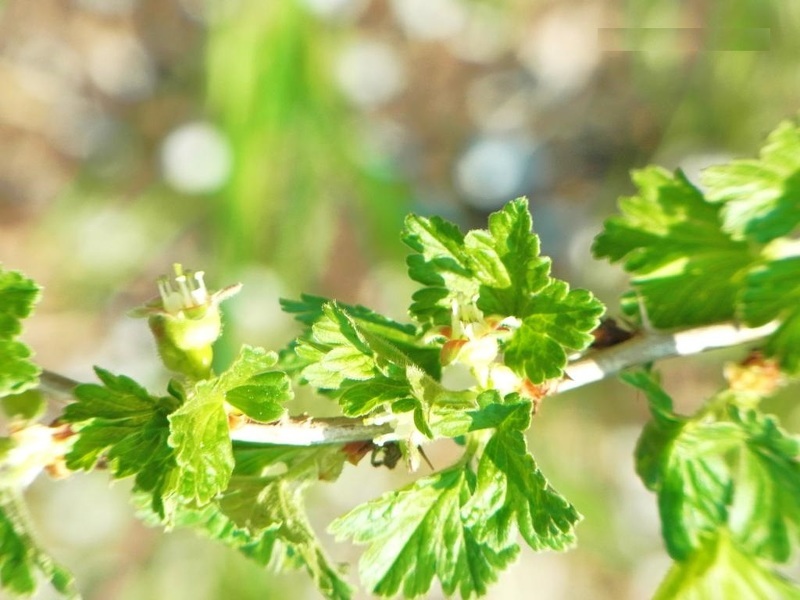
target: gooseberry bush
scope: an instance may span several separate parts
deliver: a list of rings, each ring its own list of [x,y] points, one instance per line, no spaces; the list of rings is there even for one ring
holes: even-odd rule
[[[651,166],[633,173],[637,194],[619,200],[619,214],[608,219],[593,248],[596,257],[620,264],[630,275],[630,289],[622,297],[621,312],[630,330],[615,326],[596,297],[552,276],[550,260],[541,256],[526,199],[514,200],[489,217],[487,229],[464,232],[439,217],[408,216],[401,238],[410,250],[407,274],[418,286],[404,324],[364,308],[310,295],[281,304],[304,328],[291,345],[276,352],[246,345],[222,373],[212,372],[212,345],[221,332],[219,303],[240,290],[238,285],[209,293],[202,274],[175,266],[175,277],[158,280],[159,297],[130,313],[147,319],[165,367],[174,373],[166,390],[151,391],[124,375],[96,368],[98,382],[77,383],[41,369],[18,337],[40,294],[37,284],[18,272],[0,269],[0,396],[11,423],[0,447],[0,578],[6,591],[27,596],[45,580],[66,597],[79,596],[73,577],[40,547],[25,509],[23,491],[43,471],[59,477],[100,468],[113,479],[132,478],[132,500],[146,523],[167,528],[192,528],[272,569],[304,568],[325,598],[348,599],[354,592],[342,569],[327,557],[304,513],[303,495],[311,485],[334,482],[348,464],[399,465],[419,474],[414,483],[387,492],[335,519],[327,528],[337,538],[366,546],[357,569],[361,587],[378,596],[423,596],[437,578],[446,595],[482,596],[525,545],[534,551],[565,551],[575,545],[580,514],[548,481],[527,448],[526,434],[544,399],[617,373],[646,396],[651,414],[635,449],[635,470],[657,500],[665,546],[674,563],[655,593],[656,598],[800,598],[800,588],[780,571],[792,560],[800,532],[800,440],[759,408],[763,400],[800,373],[800,247],[795,239],[800,223],[800,126],[785,121],[770,135],[758,159],[734,161],[704,170],[699,188],[680,173]],[[677,414],[652,364],[661,358],[748,342],[758,345],[742,363],[725,365],[726,385],[691,415]],[[311,387],[322,403],[334,403],[342,413],[338,417],[289,416],[284,406],[298,384]],[[461,447],[460,459],[442,468],[420,469],[428,442],[448,438]],[[71,396],[56,421],[40,422],[50,396]],[[469,384],[454,385],[449,375],[455,368],[470,375]]]

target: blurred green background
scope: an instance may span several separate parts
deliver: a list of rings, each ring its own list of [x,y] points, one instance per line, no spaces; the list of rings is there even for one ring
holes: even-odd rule
[[[241,280],[245,290],[227,305],[227,328],[216,358],[223,365],[242,341],[277,349],[290,340],[296,328],[279,310],[277,300],[306,291],[360,303],[402,319],[413,288],[405,279],[399,232],[405,213],[440,214],[466,227],[482,226],[488,213],[519,194],[529,196],[536,228],[558,276],[597,292],[613,312],[625,279],[618,270],[590,260],[589,245],[620,194],[631,193],[628,170],[653,162],[685,169],[691,179],[706,165],[755,152],[767,131],[799,109],[800,4],[775,0],[677,3],[667,0],[8,0],[0,3],[0,261],[33,277],[46,287],[44,300],[24,333],[44,367],[88,381],[93,363],[128,374],[155,388],[166,381],[144,323],[124,317],[125,311],[155,294],[154,279],[174,262],[205,271],[213,289]],[[643,399],[612,380],[549,400],[535,421],[529,442],[544,472],[587,518],[579,528],[580,548],[566,555],[524,553],[491,591],[489,598],[604,599],[641,599],[650,596],[669,563],[660,545],[655,504],[633,474],[632,450],[646,414]],[[303,574],[265,574],[235,554],[184,532],[162,535],[132,521],[124,484],[110,488],[101,473],[58,482],[38,480],[29,493],[44,541],[76,575],[88,599],[318,598]],[[330,518],[410,477],[364,466],[347,469],[340,483],[318,487],[309,499],[312,518],[335,559],[355,563],[359,550],[330,542],[323,529]],[[739,350],[688,361],[667,361],[665,381],[681,407],[690,410],[720,384],[719,360],[741,356]],[[800,429],[800,417],[787,394],[772,403],[791,429]],[[447,465],[455,450],[437,446],[429,452],[435,465]],[[301,396],[292,411],[330,412]]]

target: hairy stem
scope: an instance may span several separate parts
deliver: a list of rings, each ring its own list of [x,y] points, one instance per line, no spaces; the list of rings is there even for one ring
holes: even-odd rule
[[[648,332],[616,345],[592,352],[571,362],[566,369],[567,377],[557,385],[551,395],[583,386],[611,376],[626,368],[676,356],[689,356],[709,350],[735,346],[761,339],[774,332],[780,323],[774,322],[755,328],[746,328],[731,322],[717,324],[668,333],[660,332]],[[268,424],[250,421],[234,426],[231,431],[231,439],[239,441],[266,444],[305,446],[324,444],[340,444],[358,441],[369,441],[393,431],[390,424],[370,424],[359,418],[338,417],[316,418],[305,416],[293,416]],[[58,397],[70,396],[78,382],[49,371],[42,371],[39,388],[46,393]]]

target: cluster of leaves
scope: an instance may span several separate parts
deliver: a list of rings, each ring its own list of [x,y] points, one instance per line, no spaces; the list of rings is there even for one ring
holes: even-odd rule
[[[736,160],[706,169],[701,175],[702,189],[692,184],[680,171],[672,173],[654,166],[632,173],[639,193],[620,200],[621,215],[609,219],[594,245],[594,254],[622,264],[632,275],[632,289],[623,302],[623,311],[660,329],[703,324],[734,318],[750,326],[760,326],[777,319],[781,326],[767,341],[765,351],[780,359],[783,368],[791,374],[800,374],[800,285],[800,258],[797,245],[791,240],[800,225],[800,125],[789,121],[781,123],[770,135],[758,159]]]
[[[16,594],[25,595],[34,592],[41,577],[50,581],[54,588],[69,597],[75,594],[72,578],[66,570],[53,561],[38,545],[20,493],[20,480],[28,480],[31,469],[37,473],[42,465],[31,465],[31,456],[36,450],[29,453],[12,437],[0,438],[0,558],[0,579],[4,587]],[[0,395],[4,412],[15,419],[14,425],[35,418],[41,405],[32,388],[37,383],[40,370],[31,360],[32,352],[25,344],[16,339],[22,328],[22,320],[30,315],[39,296],[39,287],[21,273],[0,268]]]
[[[562,376],[568,353],[586,348],[604,307],[586,291],[574,290],[549,275],[550,261],[541,257],[526,202],[518,199],[490,218],[489,230],[461,234],[455,226],[440,219],[408,218],[405,239],[415,252],[409,259],[410,276],[422,284],[411,309],[412,323],[399,323],[365,308],[308,296],[283,304],[307,329],[280,355],[247,346],[225,372],[208,379],[173,379],[165,395],[154,395],[130,378],[96,368],[99,384],[79,384],[61,419],[74,433],[65,463],[69,470],[105,469],[115,478],[133,478],[136,501],[146,519],[168,527],[193,527],[272,568],[304,567],[327,598],[350,598],[352,589],[321,548],[302,509],[302,494],[311,481],[336,479],[349,456],[342,444],[307,448],[231,442],[230,427],[238,418],[270,423],[281,418],[293,393],[289,374],[336,402],[344,416],[394,423],[394,433],[381,442],[400,443],[412,465],[419,459],[419,444],[437,438],[458,438],[465,448],[464,457],[454,465],[357,508],[330,526],[335,535],[371,545],[361,560],[362,581],[377,595],[424,595],[437,577],[448,593],[480,594],[518,554],[518,535],[533,549],[563,550],[574,544],[579,512],[550,486],[527,449],[524,433],[530,426],[531,400],[515,392],[504,395],[477,385],[462,391],[443,386],[441,352],[445,337],[438,328],[462,312],[479,321],[485,313],[498,320],[511,316],[518,325],[497,347],[497,360],[534,384]],[[458,271],[459,284],[448,291],[452,272]]]
[[[564,550],[574,545],[579,512],[546,481],[524,439],[541,384],[563,377],[569,356],[588,347],[604,307],[589,293],[550,276],[550,261],[542,256],[526,201],[520,198],[489,217],[488,229],[465,233],[439,217],[409,216],[402,238],[412,251],[407,261],[410,278],[420,284],[410,308],[411,323],[400,323],[367,309],[308,295],[282,304],[305,327],[300,336],[279,354],[246,346],[226,371],[202,380],[187,373],[171,382],[165,395],[152,394],[130,378],[96,369],[101,384],[79,384],[60,422],[71,434],[65,458],[69,470],[105,469],[115,478],[132,478],[136,503],[148,523],[196,529],[272,569],[305,568],[325,598],[348,599],[353,593],[342,572],[325,554],[303,510],[303,494],[312,482],[336,480],[353,453],[342,443],[303,447],[232,442],[230,429],[242,419],[268,423],[282,418],[293,395],[293,379],[334,402],[343,415],[369,423],[390,423],[392,432],[370,443],[399,445],[413,470],[418,462],[422,443],[448,437],[463,445],[463,456],[455,463],[357,507],[330,524],[331,534],[367,546],[359,565],[362,583],[377,596],[424,596],[437,578],[447,595],[480,596],[519,553],[519,537],[534,550]],[[705,171],[702,191],[681,175],[653,167],[634,173],[639,194],[621,200],[622,215],[609,220],[595,243],[595,254],[623,264],[632,275],[632,290],[622,299],[625,313],[658,328],[688,326],[734,318],[754,326],[778,319],[781,325],[765,346],[788,373],[800,373],[800,254],[789,237],[800,224],[800,127],[785,122],[771,135],[759,160],[737,161]],[[650,374],[634,373],[625,378],[647,394],[652,414],[636,449],[637,470],[646,486],[657,494],[667,549],[676,562],[657,592],[657,598],[754,597],[800,597],[800,592],[776,571],[800,541],[800,441],[780,428],[775,418],[759,412],[752,391],[724,390],[692,418],[675,414],[671,400]],[[15,339],[38,294],[38,288],[21,274],[0,270],[0,390],[5,409],[44,441],[44,449],[24,452],[12,435],[0,444],[0,579],[15,593],[31,593],[42,575],[64,594],[76,594],[70,577],[37,547],[19,495],[34,467],[41,469],[59,446],[50,428],[34,424],[40,403],[30,395],[39,375],[28,348]],[[472,388],[453,390],[443,384],[443,362],[463,360],[476,376]],[[486,373],[501,373],[510,386],[501,387]]]
[[[531,403],[512,393],[502,403],[492,392],[482,395],[483,411],[473,419],[474,427],[491,427],[491,434],[481,452],[476,467],[472,464],[473,453],[468,451],[464,459],[455,465],[360,506],[332,523],[330,529],[338,538],[352,538],[355,542],[370,545],[360,561],[360,580],[377,595],[390,596],[400,593],[407,597],[421,596],[429,590],[434,576],[439,579],[446,594],[460,593],[465,598],[485,593],[487,586],[497,578],[497,573],[515,558],[519,550],[516,540],[518,532],[532,549],[566,550],[574,544],[574,527],[581,517],[576,510],[547,483],[528,451],[523,433],[530,425]]]
[[[781,429],[774,417],[765,415],[753,408],[753,394],[726,390],[717,395],[694,417],[684,417],[674,413],[671,399],[650,374],[639,372],[625,375],[625,380],[646,393],[653,419],[645,426],[636,450],[636,469],[646,487],[657,494],[663,535],[669,554],[676,562],[656,593],[656,599],[725,598],[800,598],[800,588],[775,571],[775,566],[789,561],[800,540],[800,438]]]
[[[539,256],[539,240],[531,231],[532,224],[526,201],[518,199],[489,217],[489,229],[462,234],[455,225],[439,218],[408,217],[403,239],[415,251],[408,259],[410,277],[424,286],[415,294],[410,311],[414,324],[396,323],[363,307],[345,305],[310,296],[283,305],[308,327],[285,362],[304,382],[336,401],[346,416],[394,420],[397,437],[413,465],[416,445],[431,439],[464,437],[467,450],[461,462],[363,505],[331,524],[334,535],[370,545],[360,561],[361,580],[375,595],[425,595],[436,576],[447,594],[480,595],[519,551],[516,541],[518,534],[534,549],[565,550],[575,542],[574,527],[580,518],[576,510],[549,485],[527,450],[524,433],[530,425],[531,401],[514,392],[504,397],[494,390],[450,390],[442,385],[440,352],[444,338],[429,334],[449,325],[461,306],[469,306],[498,319],[512,317],[520,324],[503,344],[505,365],[534,384],[562,376],[568,353],[586,348],[604,307],[585,290],[570,291],[566,284],[549,276],[550,260]]]
[[[293,397],[291,382],[285,373],[274,369],[278,354],[245,346],[233,364],[217,378],[182,384],[173,379],[166,396],[156,397],[129,378],[96,369],[102,384],[82,384],[75,389],[76,402],[66,407],[63,419],[77,429],[78,436],[66,458],[67,468],[88,470],[103,465],[115,478],[134,477],[134,496],[144,519],[155,525],[193,528],[238,550],[259,563],[278,569],[304,566],[328,598],[348,598],[351,589],[323,552],[302,510],[302,493],[310,480],[336,478],[346,457],[339,448],[298,448],[282,446],[252,447],[230,441],[229,417],[232,411],[255,421],[271,422],[285,415],[284,403]]]
[[[594,244],[594,254],[622,264],[632,275],[630,292],[623,297],[622,308],[628,315],[656,328],[673,328],[733,319],[754,327],[776,320],[780,326],[765,342],[764,353],[779,360],[783,372],[792,375],[800,374],[800,253],[792,238],[800,223],[800,125],[786,121],[770,134],[758,160],[739,160],[706,169],[701,175],[702,189],[692,184],[679,170],[673,174],[654,166],[632,174],[639,194],[619,200],[622,215],[610,218]],[[639,372],[624,377],[647,394],[652,414],[636,449],[637,470],[646,486],[657,494],[666,548],[676,563],[656,594],[657,598],[694,598],[717,597],[800,598],[800,590],[774,570],[776,565],[786,563],[800,540],[800,440],[779,428],[776,418],[762,414],[753,399],[754,392],[726,391],[711,399],[694,418],[674,414],[671,400],[650,376]]]
[[[570,290],[568,284],[550,276],[550,260],[539,255],[540,247],[538,236],[531,233],[532,221],[526,200],[519,198],[489,217],[487,230],[474,230],[464,234],[454,225],[438,217],[427,218],[411,215],[406,221],[403,240],[415,253],[408,257],[409,276],[424,286],[413,295],[410,313],[420,323],[432,325],[449,325],[454,304],[473,303],[486,315],[514,316],[522,323],[505,347],[505,364],[535,384],[561,376],[569,353],[586,348],[592,340],[590,333],[597,325],[604,308],[587,290]]]

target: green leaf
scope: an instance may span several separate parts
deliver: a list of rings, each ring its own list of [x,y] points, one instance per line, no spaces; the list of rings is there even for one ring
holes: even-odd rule
[[[11,395],[0,398],[0,403],[4,412],[8,417],[29,421],[34,421],[40,418],[45,413],[47,406],[46,400],[40,390],[30,389],[20,394]]]
[[[539,257],[540,247],[539,238],[531,232],[532,225],[527,199],[521,198],[509,203],[501,210],[490,215],[488,221],[488,231],[471,231],[466,235],[465,242],[474,274],[481,283],[478,307],[486,314],[513,315],[522,318],[537,311],[529,306],[533,296],[545,288],[550,282],[550,258]]]
[[[236,442],[234,446],[235,463],[234,476],[261,476],[269,472],[279,471],[283,477],[298,481],[334,481],[340,474],[347,456],[340,445],[297,446],[252,444]]]
[[[568,352],[583,350],[593,341],[590,332],[597,327],[604,308],[600,302],[585,290],[569,290],[568,284],[554,279],[547,287],[527,302],[527,315],[505,348],[505,364],[519,375],[527,377],[535,385],[548,379],[561,377],[568,360]]]
[[[278,572],[288,569],[306,568],[326,598],[341,600],[350,599],[351,591],[338,568],[332,564],[311,529],[303,508],[302,495],[308,484],[319,480],[332,481],[340,475],[346,456],[339,445],[307,447],[251,444],[236,442],[234,446],[235,466],[227,488],[206,505],[199,507],[193,502],[181,502],[168,524],[173,527],[190,528],[235,549],[257,563]],[[140,494],[136,499],[140,517],[152,525],[164,523]]]
[[[705,416],[690,419],[671,414],[671,400],[651,377],[643,373],[626,375],[625,380],[647,392],[655,419],[645,427],[636,450],[637,471],[648,488],[657,493],[665,541],[672,557],[684,561],[722,528],[729,528],[738,547],[753,555],[777,562],[788,562],[792,547],[800,540],[800,505],[797,501],[800,490],[800,440],[788,434],[779,427],[775,418],[739,408],[734,397],[726,404],[730,420],[714,421]]]
[[[251,479],[241,480],[237,478],[232,487],[222,498],[220,502],[223,512],[237,524],[257,533],[266,532],[262,537],[274,539],[270,560],[283,565],[298,563],[304,566],[324,597],[334,599],[346,599],[351,597],[352,591],[337,568],[333,566],[318,541],[309,523],[302,506],[300,487],[294,486],[284,478],[258,481]],[[263,547],[266,540],[262,539],[258,547],[242,547],[245,554],[263,563]],[[249,515],[245,520],[240,519],[243,510]],[[243,492],[242,498],[234,499],[235,494]],[[254,491],[256,491],[255,502],[256,506],[252,508]],[[277,550],[283,556],[276,556]]]
[[[769,568],[756,558],[738,548],[723,529],[718,534],[708,539],[682,561],[676,562],[660,585],[653,600],[707,600],[712,598],[729,599],[768,599],[795,600],[800,599],[800,588]]]
[[[390,596],[400,593],[409,598],[427,594],[435,576],[439,579],[446,596],[458,593],[464,598],[484,594],[489,584],[496,580],[498,571],[506,567],[517,555],[518,547],[513,545],[500,549],[493,549],[477,540],[473,528],[463,521],[463,510],[471,494],[474,476],[462,467],[455,467],[418,480],[412,484],[355,508],[348,514],[335,520],[328,529],[339,539],[352,538],[355,543],[370,545],[361,558],[359,568],[362,582],[377,596]]]
[[[727,522],[728,510],[733,491],[733,480],[724,456],[726,450],[736,442],[736,430],[725,423],[715,423],[697,427],[692,423],[683,427],[659,455],[663,467],[651,490],[657,492],[659,510],[662,522],[662,531],[669,554],[676,559],[684,559],[706,539]],[[636,449],[637,472],[641,472],[638,463],[653,459],[644,455],[644,450],[654,451],[653,445],[643,438]]]
[[[191,389],[186,391],[186,402],[169,417],[171,433],[169,443],[175,450],[175,459],[179,469],[178,480],[178,491],[181,497],[202,506],[227,487],[234,465],[233,454],[224,402],[229,402],[253,418],[268,421],[280,417],[284,411],[280,403],[292,398],[290,383],[284,373],[268,371],[277,361],[277,354],[245,345],[237,358],[227,370],[215,379],[199,382]]]
[[[0,339],[8,340],[17,336],[21,330],[21,322],[31,314],[34,306],[39,299],[41,289],[36,283],[19,272],[3,270],[0,266]]]
[[[657,166],[633,172],[632,177],[639,190],[638,195],[620,199],[619,205],[622,215],[607,220],[603,232],[596,238],[593,250],[596,257],[622,263],[626,271],[632,274],[631,284],[650,324],[660,328],[695,325],[723,320],[735,316],[736,294],[741,286],[745,271],[753,259],[753,252],[745,242],[735,241],[721,229],[720,207],[705,201],[702,194],[678,170],[674,175]],[[629,311],[633,305],[629,302],[623,305]]]
[[[169,416],[170,429],[169,444],[174,450],[176,463],[179,469],[177,490],[182,498],[195,502],[200,506],[204,505],[227,487],[234,465],[227,415],[222,404],[226,395],[212,382],[199,382],[181,407]]]
[[[430,425],[435,437],[455,438],[473,432],[488,429],[496,428],[518,409],[520,401],[518,394],[510,394],[506,399],[502,399],[496,390],[487,390],[476,396],[476,392],[468,391],[462,391],[458,392],[446,391],[444,396],[438,396],[438,401],[430,406]],[[525,402],[526,407],[530,406],[529,402]]]
[[[314,324],[309,335],[300,339],[296,351],[310,363],[301,373],[304,380],[337,399],[346,416],[361,416],[379,412],[405,413],[413,411],[415,426],[429,437],[433,436],[429,421],[434,403],[450,404],[460,395],[446,390],[424,370],[396,347],[369,331],[365,330],[339,305],[332,303],[323,307],[323,315]]]
[[[778,357],[782,370],[788,374],[793,375],[800,374],[800,311],[796,311],[787,316],[774,333],[768,338],[764,347],[765,353],[769,356]]]
[[[672,399],[661,387],[656,378],[656,374],[642,370],[624,372],[620,375],[620,379],[644,392],[648,401],[650,411],[654,418],[662,428],[671,424],[679,424],[684,420],[673,413],[673,403]]]
[[[800,257],[791,257],[771,261],[750,271],[747,276],[744,289],[741,294],[741,316],[747,324],[753,326],[762,325],[774,319],[783,319],[778,329],[768,340],[764,349],[768,355],[777,357],[786,371],[795,374],[800,372],[800,284]]]
[[[777,562],[787,562],[800,541],[800,448],[800,438],[790,435],[780,428],[775,417],[763,415],[753,410],[745,411],[732,407],[731,414],[734,423],[740,426],[745,434],[746,440],[739,457],[735,491],[730,511],[730,527],[737,544],[750,554]]]
[[[417,254],[411,254],[407,259],[408,271],[411,279],[426,286],[414,294],[410,312],[419,322],[429,322],[440,325],[449,325],[453,299],[470,299],[477,294],[480,284],[473,274],[464,244],[464,236],[457,226],[439,217],[425,218],[410,214],[406,219],[402,240]]]
[[[514,544],[518,531],[531,548],[538,551],[546,549],[563,551],[575,544],[574,529],[581,517],[572,505],[550,486],[527,449],[527,444],[523,433],[530,425],[531,402],[521,402],[513,405],[513,411],[509,411],[485,447],[478,463],[476,490],[466,509],[469,523],[475,528],[479,540],[486,542],[493,548],[500,549]]]
[[[257,421],[270,422],[280,418],[285,412],[284,403],[293,398],[293,392],[290,380],[286,374],[282,372],[275,371],[258,374],[250,378],[246,384],[228,390],[225,395],[226,401],[249,417]]]
[[[403,240],[415,253],[408,257],[409,277],[425,286],[415,294],[411,312],[418,320],[440,325],[449,325],[453,302],[472,302],[476,297],[478,307],[487,314],[527,316],[530,298],[550,283],[550,260],[539,256],[539,239],[531,232],[532,222],[526,199],[521,198],[507,204],[504,208],[489,217],[488,230],[475,230],[463,235],[455,225],[437,217],[428,219],[412,215],[407,218]]]
[[[230,366],[215,380],[215,384],[218,389],[226,391],[248,383],[250,379],[266,372],[276,365],[278,357],[275,352],[267,351],[262,348],[243,345],[238,356]]]
[[[314,324],[309,335],[298,340],[297,354],[308,361],[308,365],[301,373],[304,380],[311,385],[318,388],[336,390],[346,381],[362,381],[371,379],[379,374],[374,353],[367,343],[363,335],[348,314],[335,303],[331,303],[323,308],[323,315]]]
[[[16,491],[0,488],[0,570],[0,584],[14,595],[25,596],[35,594],[42,579],[48,580],[63,597],[74,598],[79,597],[72,575],[57,563],[37,545],[23,501]]]
[[[394,341],[404,340],[411,341],[417,336],[416,326],[409,324],[402,324],[377,313],[366,307],[359,305],[352,305],[341,303],[336,303],[364,328],[369,324],[373,327],[372,332]],[[310,327],[325,314],[324,305],[332,303],[329,299],[308,294],[302,294],[300,300],[294,301],[281,298],[280,303],[283,311],[295,315],[296,320]]]
[[[523,431],[527,429],[530,423],[530,414],[531,404],[529,400],[522,400],[518,394],[511,394],[501,399],[499,393],[495,390],[489,390],[480,394],[477,400],[480,406],[479,410],[469,411],[467,414],[470,420],[469,432],[492,428],[498,428],[503,425]]]
[[[768,262],[753,269],[748,273],[745,283],[745,287],[741,293],[742,317],[748,325],[757,326],[762,325],[774,319],[797,312],[800,301],[800,257],[789,257]]]
[[[411,392],[409,384],[407,380],[392,379],[381,376],[377,376],[367,381],[354,383],[344,388],[339,398],[343,413],[347,416],[357,416],[369,414],[384,405],[400,399],[410,398]]]
[[[532,221],[525,198],[508,203],[502,210],[490,215],[488,229],[471,231],[465,237],[451,224],[436,218],[428,219],[412,216],[407,220],[404,240],[415,252],[408,260],[410,277],[426,286],[415,295],[411,313],[420,320],[440,325],[450,324],[454,304],[475,304],[485,315],[515,316],[523,322],[505,349],[506,365],[535,383],[562,376],[568,353],[584,349],[592,342],[589,332],[596,328],[604,309],[601,303],[585,290],[569,290],[567,283],[549,277],[550,260],[539,256],[539,240],[531,231]]]
[[[725,165],[710,167],[703,172],[702,181],[707,190],[706,194],[709,201],[722,203],[723,228],[739,239],[748,237],[762,244],[790,233],[800,222],[800,130],[794,122],[784,121],[769,136],[757,160],[737,160]]]
[[[741,444],[742,436],[739,428],[728,422],[693,421],[670,413],[671,400],[648,375],[626,376],[627,381],[643,390],[649,397],[654,419],[645,426],[635,451],[636,469],[647,488],[657,494],[663,536],[670,556],[677,560],[685,559],[719,529],[727,523],[729,505],[733,496],[734,483],[726,457]]]
[[[0,397],[11,394],[19,394],[36,385],[41,369],[30,360],[32,353],[26,345],[14,339],[22,330],[21,321],[29,316],[40,296],[40,287],[19,272],[3,270],[0,266]]]
[[[153,509],[164,517],[164,498],[171,494],[175,482],[174,475],[175,463],[174,454],[167,441],[170,433],[168,417],[180,404],[173,396],[154,397],[132,380],[124,376],[115,376],[100,368],[94,369],[104,385],[80,384],[75,391],[77,402],[67,405],[63,417],[66,422],[75,423],[78,427],[78,438],[66,456],[67,467],[74,470],[91,470],[104,455],[112,474],[117,478],[135,476],[136,488],[152,495]]]
[[[0,396],[22,393],[36,385],[41,371],[40,367],[31,361],[32,351],[24,344],[14,340],[6,340],[0,339]]]
[[[392,345],[435,378],[439,378],[441,369],[439,358],[439,349],[424,342],[421,333],[416,326],[397,322],[360,305],[353,305],[337,302],[336,305],[347,314],[360,330],[382,339]],[[303,293],[299,301],[281,300],[281,305],[284,311],[295,314],[297,320],[310,327],[325,316],[324,305],[332,303],[328,299]]]
[[[353,593],[339,569],[333,565],[313,532],[303,509],[301,496],[302,486],[295,485],[285,478],[267,478],[237,475],[231,478],[229,487],[217,500],[199,509],[185,507],[178,511],[174,526],[193,529],[238,551],[257,563],[278,572],[290,569],[305,568],[324,597],[333,600],[349,600]]]

